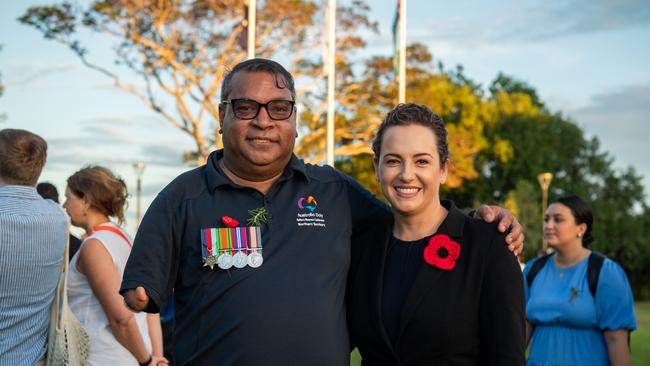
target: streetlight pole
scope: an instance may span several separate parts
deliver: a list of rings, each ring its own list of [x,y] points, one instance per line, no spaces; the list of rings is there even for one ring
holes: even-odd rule
[[[542,223],[544,222],[544,218],[545,212],[548,202],[548,190],[550,185],[553,178],[553,174],[549,172],[545,172],[538,175],[538,179],[540,186],[542,189],[542,204],[541,208],[542,218]],[[545,253],[547,249],[547,243],[546,239],[542,236],[542,249]]]
[[[336,36],[336,0],[328,0],[327,15],[327,43],[328,47],[327,60],[327,119],[326,142],[327,148],[326,152],[327,164],[334,167],[334,150],[335,110],[335,68]]]
[[[406,6],[407,0],[401,0],[398,2],[399,10],[399,88],[398,97],[399,103],[405,103],[406,99],[405,100],[406,76],[406,24],[407,16],[406,12],[407,8]]]
[[[250,59],[255,58],[255,46],[256,38],[255,40],[256,32],[256,0],[248,0],[248,19],[247,30],[248,34],[247,39],[248,42],[247,47],[247,58]]]
[[[136,186],[136,204],[135,227],[136,232],[140,224],[141,212],[141,179],[146,165],[142,162],[136,162],[132,164],[136,177],[137,181]]]

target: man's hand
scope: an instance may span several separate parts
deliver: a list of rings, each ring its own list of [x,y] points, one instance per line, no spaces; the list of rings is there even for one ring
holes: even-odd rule
[[[163,365],[164,366],[169,365],[169,361],[164,357],[160,356],[152,356],[152,360],[150,364],[148,365],[157,366]]]
[[[142,287],[138,287],[135,289],[129,289],[124,292],[123,295],[126,305],[132,310],[138,312],[143,311],[149,303],[149,298],[144,288]]]
[[[511,232],[506,236],[506,240],[509,250],[513,252],[516,256],[519,256],[523,250],[524,240],[523,228],[516,218],[513,213],[506,209],[496,206],[481,205],[475,212],[474,217],[488,222],[492,222],[498,220],[499,224],[498,228],[500,232],[504,232],[511,226]]]

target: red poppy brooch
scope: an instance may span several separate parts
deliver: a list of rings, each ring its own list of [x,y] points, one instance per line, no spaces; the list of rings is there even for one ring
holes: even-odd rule
[[[460,244],[450,239],[447,235],[441,234],[437,234],[430,238],[428,246],[424,250],[423,258],[428,264],[444,270],[449,270],[453,269],[460,254]]]

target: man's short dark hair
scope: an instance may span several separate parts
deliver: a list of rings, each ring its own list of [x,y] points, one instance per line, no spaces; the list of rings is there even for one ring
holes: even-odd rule
[[[260,58],[254,58],[238,63],[232,70],[227,73],[222,82],[221,93],[221,100],[226,101],[230,95],[232,88],[231,82],[234,75],[240,72],[264,72],[272,74],[275,78],[276,86],[281,89],[287,88],[290,92],[293,99],[295,100],[296,94],[294,80],[291,74],[280,64],[272,60]]]
[[[42,182],[37,184],[36,189],[39,195],[45,199],[50,199],[57,203],[59,203],[59,194],[57,188],[52,184],[48,182]]]
[[[47,144],[44,139],[37,135],[28,131],[19,129],[4,129],[0,131],[0,176],[3,181],[8,184],[35,186],[39,176],[46,161],[47,153]]]

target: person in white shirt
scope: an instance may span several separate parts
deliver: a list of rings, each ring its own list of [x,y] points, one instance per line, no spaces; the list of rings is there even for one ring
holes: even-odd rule
[[[128,195],[125,183],[106,168],[98,166],[92,166],[81,169],[68,178],[64,206],[74,225],[85,229],[86,234],[79,251],[72,259],[70,265],[68,292],[70,308],[87,331],[91,341],[89,365],[156,365],[169,363],[163,356],[162,337],[159,314],[134,314],[127,308],[118,292],[125,265],[131,250],[132,240],[119,226],[123,223],[126,200]],[[109,217],[116,217],[117,224],[110,221]]]

